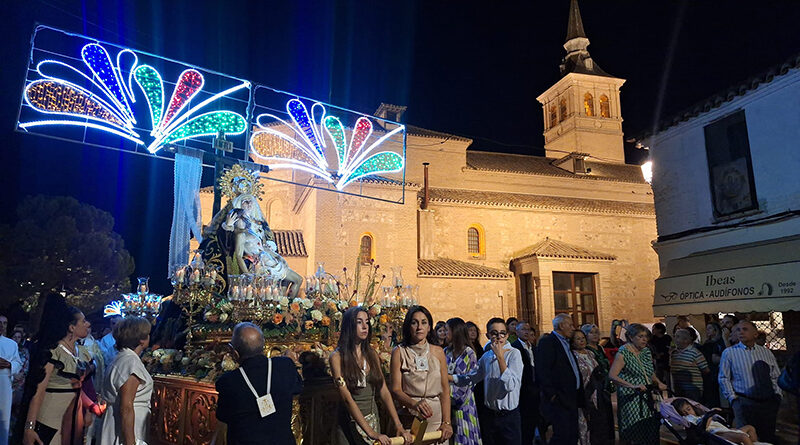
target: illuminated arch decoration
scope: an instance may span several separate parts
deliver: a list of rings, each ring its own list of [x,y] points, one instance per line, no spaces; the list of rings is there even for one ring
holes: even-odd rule
[[[30,107],[53,118],[18,123],[21,129],[45,126],[76,126],[94,129],[121,137],[140,145],[145,145],[150,153],[155,153],[168,144],[205,136],[214,136],[221,132],[230,135],[243,134],[247,128],[247,120],[240,114],[226,109],[198,114],[206,106],[241,89],[250,88],[250,83],[246,81],[213,95],[190,108],[190,103],[204,87],[204,76],[196,69],[187,69],[180,75],[167,103],[162,77],[156,69],[148,65],[139,65],[138,55],[129,49],[120,50],[113,59],[104,46],[95,42],[84,45],[80,52],[80,57],[89,72],[58,60],[43,60],[36,65],[35,71],[41,78],[27,83],[22,97]],[[150,115],[150,142],[145,143],[137,126],[135,105],[138,106],[133,86],[134,82],[141,90]],[[79,85],[69,79],[88,82],[94,87],[90,90]],[[67,73],[67,79],[58,76],[58,72]]]
[[[273,169],[296,169],[310,173],[342,190],[354,181],[365,177],[401,171],[406,165],[402,155],[392,151],[378,151],[379,147],[391,138],[404,132],[406,126],[400,125],[369,142],[374,132],[372,120],[365,116],[358,117],[352,129],[347,129],[338,117],[326,114],[325,105],[314,101],[309,111],[303,101],[294,98],[287,101],[286,110],[291,122],[270,113],[259,114],[256,118],[257,129],[252,133],[249,143],[251,155]],[[331,169],[325,155],[331,149],[337,161],[336,169]]]

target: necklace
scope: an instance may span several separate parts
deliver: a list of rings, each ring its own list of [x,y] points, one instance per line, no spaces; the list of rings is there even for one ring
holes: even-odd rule
[[[59,347],[69,354],[76,362],[77,363],[78,362],[78,358],[77,355],[67,348],[63,343],[59,342]]]

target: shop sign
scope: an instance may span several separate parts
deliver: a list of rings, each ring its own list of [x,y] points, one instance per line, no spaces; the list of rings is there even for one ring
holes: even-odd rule
[[[657,279],[654,306],[708,302],[720,302],[769,298],[800,297],[800,262],[783,263],[725,270]]]

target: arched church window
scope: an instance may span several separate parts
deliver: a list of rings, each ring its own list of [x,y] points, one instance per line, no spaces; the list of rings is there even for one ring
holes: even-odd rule
[[[549,127],[554,127],[557,123],[558,122],[557,111],[555,105],[551,105],[549,111]]]
[[[478,230],[474,227],[470,227],[467,234],[468,240],[468,253],[475,255],[476,254],[480,254],[480,238]]]
[[[594,116],[594,108],[593,97],[590,93],[586,92],[584,96],[584,107],[586,116]]]
[[[478,224],[473,224],[468,227],[467,234],[467,241],[468,255],[478,258],[485,256],[486,247],[485,244],[485,233],[483,227]]]
[[[567,102],[566,98],[562,98],[559,102],[559,106],[560,120],[561,121],[565,120],[567,117]]]
[[[369,234],[363,234],[360,240],[359,260],[361,264],[369,264],[374,258],[374,248],[373,237]]]
[[[600,106],[600,116],[604,118],[609,118],[610,116],[610,105],[608,97],[605,95],[601,95],[600,100],[599,98]]]

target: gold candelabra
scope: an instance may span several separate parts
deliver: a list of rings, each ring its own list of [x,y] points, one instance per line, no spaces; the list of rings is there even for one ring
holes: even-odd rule
[[[193,319],[208,305],[217,299],[221,298],[220,294],[226,283],[220,273],[219,267],[205,264],[197,254],[191,264],[179,268],[173,273],[171,280],[174,290],[174,301],[181,306],[187,316],[187,345],[191,344],[193,333]]]

